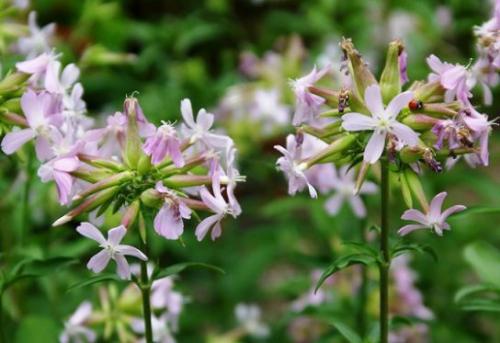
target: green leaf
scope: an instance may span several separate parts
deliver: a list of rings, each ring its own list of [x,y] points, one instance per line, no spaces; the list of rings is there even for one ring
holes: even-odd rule
[[[355,254],[351,254],[339,257],[324,271],[317,283],[315,290],[315,292],[320,288],[323,283],[327,278],[340,270],[344,269],[352,265],[357,264],[361,264],[368,265],[376,262],[376,257],[368,254],[362,254],[359,253]]]
[[[34,343],[57,342],[59,334],[61,329],[56,321],[46,316],[36,315],[31,315],[22,319],[16,333],[14,343]]]
[[[395,245],[392,250],[391,253],[392,256],[395,257],[402,255],[408,252],[425,253],[429,254],[437,263],[438,259],[438,255],[437,254],[431,246],[415,243],[402,243],[402,242]]]
[[[465,300],[473,295],[477,295],[481,293],[490,292],[498,292],[500,296],[500,287],[495,286],[490,284],[477,284],[475,285],[469,285],[462,288],[456,292],[454,299],[455,303],[459,304]]]
[[[479,242],[474,242],[466,246],[464,253],[465,260],[472,266],[481,279],[483,281],[494,285],[500,287],[500,251],[488,243],[477,241]]]
[[[500,214],[500,207],[475,206],[472,206],[462,211],[452,215],[452,216],[449,217],[455,219],[461,218],[465,216],[476,214]]]
[[[154,279],[158,279],[166,277],[172,275],[177,274],[189,267],[201,267],[213,270],[222,274],[225,274],[224,270],[216,266],[208,264],[196,262],[183,262],[185,263],[181,263],[170,266],[162,270],[159,270],[153,277]]]
[[[334,326],[345,339],[350,343],[362,343],[362,340],[360,336],[351,328],[346,324],[340,321],[336,320],[332,320],[328,322]]]
[[[73,291],[73,290],[88,286],[95,284],[104,282],[109,281],[125,281],[121,279],[115,274],[104,274],[102,275],[97,275],[83,281],[74,284],[70,286],[67,290],[67,292]]]
[[[500,301],[496,300],[488,299],[476,299],[468,301],[467,301],[460,304],[460,306],[463,310],[468,311],[473,311],[496,312],[500,312]]]
[[[376,258],[378,256],[378,252],[377,250],[366,243],[353,241],[347,241],[342,244],[345,246],[351,248],[357,252],[362,253],[373,256]]]

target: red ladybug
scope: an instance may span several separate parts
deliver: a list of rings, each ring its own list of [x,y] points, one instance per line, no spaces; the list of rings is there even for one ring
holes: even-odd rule
[[[408,105],[410,109],[410,110],[415,111],[423,109],[423,102],[419,100],[414,99],[410,101]]]

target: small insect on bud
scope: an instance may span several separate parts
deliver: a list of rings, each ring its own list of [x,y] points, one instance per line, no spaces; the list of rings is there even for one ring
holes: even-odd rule
[[[443,169],[440,163],[435,159],[434,155],[431,150],[432,149],[426,149],[423,155],[423,158],[425,162],[434,172],[438,173],[442,172]]]
[[[409,102],[408,107],[409,107],[411,111],[415,111],[422,110],[424,105],[423,106],[423,102],[419,100],[414,99]]]
[[[467,127],[463,126],[457,130],[457,135],[458,139],[463,146],[470,148],[472,148],[474,144],[470,131]]]
[[[342,89],[339,95],[338,108],[339,113],[343,113],[345,109],[349,106],[349,101],[350,97],[349,94],[349,90],[345,89]]]

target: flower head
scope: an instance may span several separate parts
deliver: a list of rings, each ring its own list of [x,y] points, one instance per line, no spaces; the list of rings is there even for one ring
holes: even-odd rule
[[[171,190],[167,189],[160,181],[155,185],[155,190],[160,193],[164,200],[164,204],[159,211],[154,220],[154,227],[156,232],[160,235],[168,239],[177,239],[182,235],[184,228],[183,219],[189,219],[191,216],[191,209]]]
[[[261,313],[260,309],[257,305],[251,304],[245,304],[241,303],[236,306],[235,310],[235,314],[236,318],[239,323],[244,329],[248,335],[253,336],[257,338],[264,338],[269,336],[269,327],[261,322]]]
[[[292,89],[296,98],[296,110],[292,122],[293,125],[297,126],[305,122],[308,123],[314,120],[319,112],[320,106],[324,104],[325,100],[321,97],[310,92],[308,88],[325,76],[330,71],[330,67],[329,65],[319,70],[315,66],[312,71],[307,75],[291,82]]]
[[[118,275],[123,279],[130,279],[131,275],[130,268],[125,256],[133,256],[146,262],[147,258],[140,250],[132,246],[120,244],[127,231],[124,226],[119,226],[109,230],[107,239],[105,239],[101,231],[88,222],[84,222],[77,227],[77,231],[82,235],[96,241],[103,250],[92,257],[88,262],[87,267],[94,272],[97,273],[101,272],[108,264],[111,258],[116,262]]]
[[[168,156],[171,158],[176,167],[180,167],[184,166],[184,161],[181,149],[181,143],[178,137],[175,128],[170,124],[164,123],[157,129],[155,134],[147,138],[143,148],[144,151],[147,155],[152,157],[152,163],[156,165],[160,163]]]
[[[78,342],[82,342],[84,337],[86,342],[95,342],[97,337],[95,332],[84,325],[89,318],[92,312],[92,306],[90,302],[84,301],[64,324],[64,329],[59,338],[60,343]]]
[[[397,121],[397,117],[401,110],[406,107],[413,97],[412,92],[403,92],[392,99],[386,108],[384,108],[380,87],[376,84],[366,87],[365,94],[365,103],[371,114],[371,117],[360,113],[348,113],[342,116],[342,127],[348,131],[374,131],[367,144],[364,154],[364,161],[372,164],[378,161],[382,154],[384,149],[387,135],[390,134],[394,136],[404,145],[414,146],[418,144],[418,134],[414,132],[411,128]]]
[[[51,47],[51,43],[55,30],[55,24],[53,23],[49,24],[41,29],[36,22],[36,12],[32,11],[29,15],[28,20],[29,36],[20,38],[17,44],[16,49],[20,53],[24,55],[28,58],[32,58],[37,55],[46,52],[50,51]]]
[[[463,211],[466,207],[462,205],[455,205],[442,212],[442,206],[447,193],[445,192],[441,192],[432,199],[430,206],[429,211],[425,214],[415,209],[410,209],[405,211],[400,219],[414,221],[419,224],[409,224],[399,229],[398,233],[401,235],[405,235],[419,229],[429,229],[440,236],[443,236],[443,230],[450,230],[450,227],[446,220],[449,216],[457,212]]]

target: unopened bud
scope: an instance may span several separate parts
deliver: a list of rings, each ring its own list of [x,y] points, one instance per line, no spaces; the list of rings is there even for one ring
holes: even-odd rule
[[[356,181],[354,191],[354,195],[358,194],[366,178],[366,176],[371,165],[370,163],[366,162],[363,161],[356,177]]]
[[[8,74],[4,79],[0,81],[0,94],[3,95],[16,91],[23,87],[24,87],[24,83],[29,79],[30,75],[28,74],[23,73],[19,72],[13,72],[15,73]]]
[[[140,157],[143,155],[142,148],[142,142],[139,133],[137,119],[138,115],[137,111],[138,107],[138,100],[134,97],[128,97],[124,103],[124,112],[127,117],[127,131],[125,149],[124,160],[129,167],[133,169],[137,168]]]
[[[309,159],[305,161],[307,164],[308,168],[318,163],[322,163],[323,160],[328,158],[332,155],[343,151],[350,147],[355,141],[358,135],[354,134],[345,134],[345,135],[337,139],[329,145],[329,146],[322,150],[317,154],[313,156]]]
[[[412,85],[410,89],[413,93],[415,98],[425,103],[429,103],[441,101],[443,100],[445,90],[439,82],[435,81],[436,82],[430,82],[426,83],[418,82]]]
[[[207,175],[191,175],[175,175],[163,180],[164,185],[169,188],[177,188],[177,189],[181,188],[199,186],[204,185],[208,185],[212,183],[212,178]]]
[[[413,208],[413,199],[412,197],[410,188],[407,180],[404,173],[399,173],[399,176],[402,194],[406,205],[409,208]]]
[[[96,194],[91,196],[79,205],[57,220],[51,226],[59,226],[64,224],[70,221],[79,215],[85,212],[89,212],[95,209],[113,197],[118,189],[119,187],[115,186],[104,190]]]
[[[124,215],[123,213],[121,224],[127,228],[130,228],[134,223],[137,218],[139,211],[140,205],[140,201],[136,200],[130,204],[126,209]]]
[[[319,96],[326,100],[325,101],[325,102],[328,106],[333,107],[338,107],[339,103],[339,97],[340,93],[341,92],[332,90],[325,88],[313,86],[311,86],[308,88],[311,93]]]
[[[101,180],[93,184],[87,188],[82,192],[76,195],[73,199],[74,200],[82,199],[90,195],[102,190],[122,183],[133,178],[135,174],[131,171],[124,171]]]
[[[404,47],[400,40],[395,40],[390,43],[387,53],[386,62],[385,66],[380,79],[380,86],[384,103],[388,103],[397,95],[401,92],[401,85],[400,74],[399,57],[400,53]]]
[[[429,206],[419,177],[414,171],[407,167],[404,171],[404,175],[412,194],[416,197],[425,213],[429,211]]]
[[[152,188],[151,188],[146,190],[140,195],[140,199],[143,204],[149,207],[156,207],[160,206],[162,201],[162,197],[160,193],[154,189]]]
[[[432,128],[433,126],[439,122],[439,120],[433,117],[428,116],[423,114],[418,114],[414,115],[407,115],[402,121],[402,123],[406,125],[415,130],[428,130]]]
[[[17,126],[26,127],[28,126],[27,120],[23,117],[17,114],[11,112],[7,112],[3,114],[0,117],[1,120],[7,123],[12,124]]]
[[[356,87],[356,91],[358,95],[362,98],[364,94],[365,89],[369,86],[376,83],[376,79],[371,72],[362,58],[361,54],[356,50],[351,40],[343,38],[340,44],[344,54],[348,61],[348,65],[350,74],[351,74]]]

